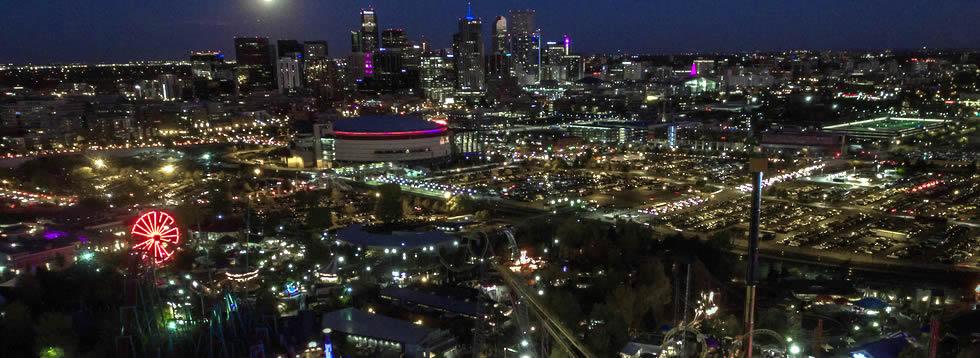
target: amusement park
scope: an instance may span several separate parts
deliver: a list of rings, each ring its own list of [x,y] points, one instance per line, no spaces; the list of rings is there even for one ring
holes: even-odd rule
[[[979,1],[682,2],[658,1],[383,1],[377,6],[361,1],[18,1],[0,10],[0,284],[0,357],[61,358],[980,358],[980,52]]]

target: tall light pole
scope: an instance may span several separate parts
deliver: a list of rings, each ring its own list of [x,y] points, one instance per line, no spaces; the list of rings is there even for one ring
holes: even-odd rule
[[[744,323],[745,327],[745,338],[744,338],[746,357],[749,358],[752,356],[752,332],[754,328],[754,316],[756,285],[757,277],[758,249],[760,225],[761,201],[762,180],[763,174],[767,167],[767,158],[751,158],[749,165],[752,181],[749,241],[749,260],[746,278],[746,292],[745,315]]]

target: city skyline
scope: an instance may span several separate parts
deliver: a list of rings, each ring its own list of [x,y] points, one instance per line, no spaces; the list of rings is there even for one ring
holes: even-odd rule
[[[565,34],[571,38],[575,53],[669,53],[763,51],[797,49],[867,49],[976,48],[980,30],[969,23],[979,10],[963,0],[932,4],[915,1],[891,2],[886,9],[874,4],[804,4],[780,2],[710,4],[706,3],[630,3],[594,5],[583,1],[540,1],[532,4],[516,1],[487,2],[475,1],[472,15],[487,22],[482,27],[484,38],[491,38],[493,19],[500,15],[508,16],[508,10],[531,8],[537,11],[536,24],[546,41],[560,41]],[[63,2],[22,4],[0,17],[9,40],[0,45],[0,63],[101,62],[182,59],[191,51],[212,50],[233,54],[233,36],[258,36],[276,39],[325,40],[332,45],[331,58],[348,54],[350,31],[360,29],[360,9],[376,8],[379,29],[403,28],[409,40],[430,40],[434,49],[451,47],[458,19],[467,15],[467,3],[460,1],[436,1],[419,3],[346,1],[334,4],[278,0],[251,0],[236,3],[175,1],[164,4],[140,4],[112,3],[96,7]],[[172,17],[156,18],[159,13],[172,13]]]
[[[891,358],[980,357],[980,105],[980,2],[896,0],[892,2],[525,1],[181,0],[146,2],[52,0],[8,6],[0,17],[0,255],[0,352],[10,357],[157,357],[656,358]]]

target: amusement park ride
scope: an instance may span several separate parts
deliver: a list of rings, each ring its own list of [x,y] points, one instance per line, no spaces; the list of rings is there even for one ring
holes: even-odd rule
[[[164,301],[168,288],[158,276],[158,272],[173,274],[166,264],[172,261],[181,243],[181,233],[175,218],[170,214],[162,211],[152,210],[141,215],[134,223],[130,231],[132,240],[127,268],[124,274],[122,304],[119,309],[121,328],[115,340],[117,357],[184,356],[215,357],[236,357],[240,356],[263,357],[270,336],[266,320],[228,291],[222,292],[199,285],[188,285],[186,289],[201,299],[201,312],[196,316],[191,312],[190,303],[178,304]],[[178,289],[181,295],[185,294],[184,289]],[[248,347],[246,352],[241,347]]]
[[[518,276],[522,269],[532,266],[536,268],[541,263],[538,259],[528,256],[527,251],[519,250],[514,234],[508,227],[495,232],[489,233],[480,231],[468,240],[466,246],[471,256],[473,265],[479,269],[479,283],[482,288],[491,284],[486,271],[490,269],[496,271],[511,289],[510,302],[516,323],[521,335],[521,357],[549,357],[553,342],[555,350],[561,350],[567,357],[595,357],[592,353],[532,294],[525,278]],[[482,320],[478,320],[474,337],[472,351],[474,357],[483,357],[488,324],[484,313]],[[510,255],[509,264],[495,264],[491,241],[502,236],[506,239],[507,249]],[[540,341],[536,345],[530,338],[536,330],[535,321],[546,330],[539,334]],[[449,270],[458,272],[463,270],[447,263],[440,257],[444,266]],[[479,294],[477,305],[482,311],[484,305],[484,294]]]
[[[132,227],[131,234],[137,239],[143,239],[143,241],[132,246],[132,250],[140,254],[142,259],[146,261],[152,261],[153,264],[160,265],[171,259],[174,253],[174,249],[180,242],[180,234],[174,218],[170,214],[160,211],[151,211],[142,215]]]

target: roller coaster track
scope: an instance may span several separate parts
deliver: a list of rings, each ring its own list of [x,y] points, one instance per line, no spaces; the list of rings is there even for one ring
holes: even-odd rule
[[[494,264],[493,267],[501,276],[509,287],[513,288],[521,298],[527,301],[548,332],[566,354],[573,357],[595,358],[596,356],[576,338],[574,334],[569,330],[539,301],[535,295],[530,294],[528,288],[522,279],[513,274],[508,267],[498,264]]]

